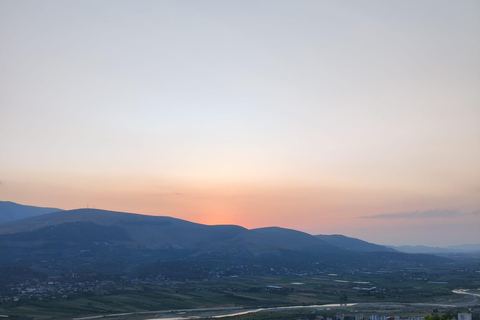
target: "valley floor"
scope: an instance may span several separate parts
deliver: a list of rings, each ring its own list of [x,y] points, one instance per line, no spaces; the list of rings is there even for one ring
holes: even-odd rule
[[[391,273],[387,275],[361,274],[333,274],[317,277],[300,275],[294,276],[234,276],[198,281],[167,281],[159,279],[137,280],[119,283],[108,283],[109,287],[100,286],[101,291],[63,298],[59,295],[41,300],[27,299],[0,303],[0,315],[7,315],[12,319],[91,319],[104,317],[133,320],[158,318],[215,317],[261,309],[260,312],[238,315],[238,317],[265,318],[273,313],[286,315],[310,313],[320,310],[326,314],[339,312],[338,310],[348,313],[357,312],[373,314],[381,313],[390,314],[428,314],[437,309],[463,308],[480,305],[477,291],[458,291],[454,293],[449,282],[454,283],[457,276],[451,276],[448,281],[430,281],[426,277],[421,280],[402,278],[400,274]],[[34,289],[21,287],[23,292]],[[471,285],[478,287],[478,283],[472,281]],[[339,306],[339,302],[350,306]],[[330,306],[318,306],[326,304]]]

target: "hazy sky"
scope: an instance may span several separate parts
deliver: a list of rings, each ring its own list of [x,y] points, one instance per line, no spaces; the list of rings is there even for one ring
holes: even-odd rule
[[[2,0],[0,4],[0,199],[38,206],[53,206],[68,209],[90,206],[106,209],[170,216],[208,224],[239,224],[249,228],[275,225],[314,233],[340,233],[379,243],[441,245],[480,242],[480,0],[340,1],[299,0],[165,1],[34,1]]]

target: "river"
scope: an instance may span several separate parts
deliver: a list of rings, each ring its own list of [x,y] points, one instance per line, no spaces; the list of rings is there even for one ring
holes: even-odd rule
[[[384,306],[388,305],[419,306],[444,307],[452,307],[457,306],[458,302],[450,304],[426,303],[402,303],[377,302],[373,303],[360,303],[338,304],[305,305],[264,308],[248,308],[238,307],[216,308],[186,309],[150,311],[114,314],[75,318],[72,320],[88,320],[109,317],[117,317],[133,315],[142,315],[155,314],[155,318],[147,319],[148,320],[156,320],[160,319],[167,320],[186,320],[202,318],[223,318],[251,313],[264,312],[278,312],[297,309],[315,309],[338,308],[345,308],[367,306]],[[475,299],[467,304],[478,303],[479,293],[472,293],[464,289],[457,289],[452,291],[453,293],[472,296]]]

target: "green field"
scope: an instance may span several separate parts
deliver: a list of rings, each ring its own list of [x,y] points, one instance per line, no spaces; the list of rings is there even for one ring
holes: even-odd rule
[[[346,302],[396,302],[400,303],[413,302],[431,302],[458,301],[466,297],[452,293],[452,289],[480,287],[480,279],[476,273],[456,273],[449,270],[416,270],[405,272],[401,271],[370,274],[362,273],[316,276],[245,276],[216,278],[200,281],[171,282],[167,284],[151,281],[141,281],[131,286],[121,285],[99,293],[68,298],[59,298],[41,301],[19,301],[0,304],[0,314],[9,315],[11,319],[65,319],[84,316],[131,312],[140,312],[156,310],[189,309],[219,307],[270,307],[296,305],[311,305]],[[369,291],[353,289],[354,287],[375,288]]]

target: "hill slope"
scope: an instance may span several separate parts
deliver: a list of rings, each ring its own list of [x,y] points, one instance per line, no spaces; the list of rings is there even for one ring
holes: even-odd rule
[[[3,223],[22,219],[39,215],[62,211],[61,209],[55,208],[39,207],[33,206],[23,205],[8,201],[0,201],[0,223]]]
[[[121,228],[118,230],[124,230],[132,241],[138,246],[143,246],[151,248],[161,248],[170,247],[180,249],[196,247],[219,240],[226,239],[246,230],[245,228],[237,226],[208,226],[170,217],[145,215],[94,209],[78,209],[74,210],[58,212],[29,218],[0,225],[0,234],[21,233],[26,234],[29,232],[47,227],[57,226],[58,229],[63,225],[68,223],[83,222],[89,222],[97,225]]]
[[[343,236],[345,235],[316,235],[316,237],[326,242],[339,247],[350,250],[360,252],[374,252],[378,251],[391,252],[399,252],[392,248],[367,242],[359,239]]]

